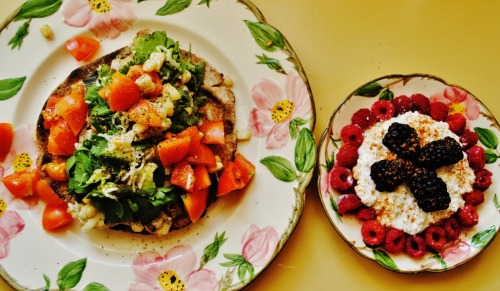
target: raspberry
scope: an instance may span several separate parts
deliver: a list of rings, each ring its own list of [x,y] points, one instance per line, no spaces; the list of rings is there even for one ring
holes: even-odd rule
[[[371,110],[366,108],[362,108],[355,112],[351,118],[351,123],[356,124],[362,128],[364,130],[375,124],[377,120],[375,115]]]
[[[473,186],[473,188],[478,190],[485,191],[491,186],[492,182],[492,173],[486,169],[483,169],[485,168],[475,171],[475,180]]]
[[[351,169],[356,165],[357,161],[359,155],[358,154],[357,148],[353,146],[348,144],[344,144],[339,150],[336,155],[336,160],[339,166],[342,166]]]
[[[421,94],[414,94],[409,98],[411,98],[412,104],[412,111],[416,111],[422,114],[424,114],[428,115],[430,110],[430,100],[425,96]]]
[[[446,233],[448,238],[452,240],[457,240],[460,235],[461,231],[461,227],[458,221],[455,217],[448,217],[443,223],[443,227]]]
[[[430,103],[430,109],[429,113],[431,117],[432,118],[437,121],[444,121],[448,115],[448,109],[449,111],[448,105],[442,102],[437,101],[435,102]]]
[[[466,204],[470,204],[475,206],[478,205],[482,204],[484,201],[484,194],[482,191],[478,190],[472,190],[474,191],[463,194],[462,198],[464,199],[465,203]]]
[[[378,100],[372,105],[371,110],[375,115],[378,122],[379,121],[387,120],[393,117],[395,112],[395,108],[393,104],[390,101],[386,100]]]
[[[450,130],[454,133],[460,136],[463,132],[466,126],[466,120],[464,116],[462,114],[458,113],[453,113],[455,114],[448,115],[446,119],[445,120],[448,124]]]
[[[470,129],[465,129],[460,137],[459,141],[460,141],[461,144],[463,149],[466,150],[473,146],[477,143],[479,138],[477,133],[469,130]]]
[[[346,195],[342,195],[339,197],[338,206],[338,214],[343,215],[349,212],[353,212],[357,209],[363,205],[359,197],[355,194],[344,194]]]
[[[364,139],[362,129],[356,124],[350,124],[345,126],[344,126],[341,131],[341,137],[343,141],[345,144],[349,144],[356,147],[359,147],[362,143]]]
[[[395,98],[394,98],[392,102],[395,108],[395,116],[403,114],[412,110],[412,102],[410,98],[404,95],[402,95]]]
[[[478,224],[479,216],[474,206],[469,204],[467,204],[462,208],[460,208],[457,212],[457,217],[460,224],[465,227],[471,227],[477,224]]]
[[[363,206],[357,211],[356,215],[357,219],[358,219],[361,221],[365,221],[372,220],[376,218],[376,216],[374,212],[370,207]]]
[[[386,231],[384,226],[377,220],[370,220],[365,222],[364,222],[361,229],[363,240],[368,246],[377,246],[383,243],[386,235]]]
[[[344,167],[336,166],[335,165],[330,172],[330,183],[331,187],[340,191],[344,191],[348,189],[353,185],[354,181],[351,171]]]
[[[404,232],[398,229],[394,228],[387,229],[385,241],[384,247],[385,245],[385,250],[390,253],[395,254],[402,252],[405,249],[406,239]]]
[[[432,249],[437,250],[441,250],[445,245],[447,241],[446,240],[446,231],[442,228],[438,226],[434,225],[435,226],[429,226],[425,231],[425,241],[427,246]]]
[[[410,257],[415,258],[421,258],[425,255],[426,251],[426,247],[425,242],[423,238],[417,235],[414,235],[407,238],[405,247],[405,251]]]
[[[477,170],[483,169],[485,165],[486,161],[486,156],[483,148],[479,146],[475,145],[466,151],[469,164],[472,169]]]

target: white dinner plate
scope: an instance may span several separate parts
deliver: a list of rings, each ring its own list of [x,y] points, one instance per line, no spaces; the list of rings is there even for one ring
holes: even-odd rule
[[[306,76],[295,53],[282,34],[267,23],[262,15],[250,1],[219,0],[187,1],[65,0],[61,7],[61,0],[29,0],[0,26],[0,122],[11,122],[15,128],[15,141],[10,156],[0,167],[0,177],[12,174],[12,159],[26,151],[32,160],[37,158],[33,140],[34,125],[45,101],[53,90],[76,68],[83,64],[76,61],[65,48],[65,41],[77,35],[84,35],[101,39],[101,47],[94,59],[129,44],[140,29],[163,30],[172,38],[179,41],[182,47],[204,58],[233,81],[233,89],[236,96],[236,131],[250,133],[250,139],[238,143],[238,150],[256,165],[256,174],[247,189],[217,200],[202,219],[193,225],[164,237],[130,234],[113,230],[82,232],[77,222],[59,232],[45,232],[40,224],[44,202],[15,200],[0,183],[0,198],[8,206],[0,218],[0,274],[14,288],[67,288],[95,290],[161,290],[159,274],[177,274],[189,290],[232,290],[241,288],[253,280],[281,250],[295,228],[303,210],[306,188],[311,178],[316,161],[315,142],[312,132],[315,122],[314,103]],[[278,119],[271,119],[272,107],[283,101],[294,106],[289,114]],[[53,39],[44,38],[38,29],[47,23],[53,32]],[[103,6],[109,4],[110,12],[101,14],[90,8],[89,3]],[[66,1],[69,6],[78,8],[62,13]],[[107,23],[104,28],[98,25],[99,21]]]
[[[497,178],[500,174],[497,146],[500,126],[489,110],[471,93],[458,86],[449,84],[439,78],[429,75],[415,74],[413,75],[395,75],[385,76],[362,85],[352,93],[334,110],[327,128],[322,135],[319,147],[318,160],[319,173],[318,182],[319,195],[326,213],[333,226],[346,242],[359,254],[378,263],[382,266],[393,271],[407,273],[428,272],[440,272],[452,269],[467,262],[478,255],[496,237],[500,224],[500,206],[497,195],[500,189],[500,184]],[[383,245],[378,247],[369,247],[364,243],[361,232],[362,222],[353,214],[340,215],[337,207],[341,193],[330,185],[329,174],[335,163],[335,159],[339,149],[343,144],[340,133],[343,127],[351,123],[352,114],[362,108],[371,108],[372,104],[379,100],[391,100],[401,95],[410,96],[414,94],[422,94],[430,99],[447,103],[466,115],[468,128],[479,133],[480,139],[477,145],[483,147],[486,153],[487,159],[486,169],[493,173],[493,183],[484,193],[485,201],[476,207],[479,217],[479,224],[462,231],[460,237],[454,241],[449,241],[445,248],[439,251],[428,251],[421,259],[414,259],[405,253],[391,254],[384,249]],[[453,98],[454,93],[461,94],[460,98]]]

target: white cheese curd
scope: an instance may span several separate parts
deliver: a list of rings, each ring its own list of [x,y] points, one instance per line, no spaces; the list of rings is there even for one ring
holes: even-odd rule
[[[390,125],[395,122],[407,124],[415,129],[420,139],[421,146],[436,140],[450,136],[458,141],[459,137],[448,129],[447,123],[435,121],[427,115],[423,115],[416,112],[409,112],[383,122],[379,122],[364,132],[364,141],[358,150],[359,156],[357,164],[353,169],[353,177],[358,181],[355,190],[364,205],[371,207],[377,213],[377,218],[382,224],[399,229],[411,235],[419,233],[432,224],[449,217],[465,204],[461,195],[471,191],[475,177],[474,172],[469,166],[465,152],[464,158],[456,164],[439,168],[435,172],[446,184],[451,200],[448,209],[426,213],[418,207],[417,202],[405,182],[392,192],[380,192],[375,189],[375,184],[370,176],[371,165],[379,160],[396,158],[394,154],[382,144],[382,140]]]

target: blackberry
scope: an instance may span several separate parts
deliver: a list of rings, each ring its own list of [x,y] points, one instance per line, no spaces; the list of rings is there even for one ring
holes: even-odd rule
[[[376,190],[381,192],[384,191],[392,192],[397,187],[403,183],[403,182],[411,172],[413,167],[412,163],[408,161],[400,159],[394,160],[381,160],[376,162],[371,166],[371,170],[370,175],[376,186]]]
[[[415,161],[420,151],[420,142],[419,138],[415,129],[408,125],[395,122],[390,125],[388,131],[382,141],[385,146],[390,150],[395,153],[401,158],[410,160]]]
[[[437,140],[429,143],[422,147],[419,155],[418,160],[419,165],[428,169],[434,170],[440,167],[454,164],[460,161],[463,157],[462,146],[454,139],[450,137],[446,137],[443,139]]]
[[[408,185],[416,200],[419,207],[425,212],[429,212],[447,209],[451,200],[451,199],[447,190],[446,183],[440,178],[439,178],[435,172],[420,167],[415,169],[408,179]]]

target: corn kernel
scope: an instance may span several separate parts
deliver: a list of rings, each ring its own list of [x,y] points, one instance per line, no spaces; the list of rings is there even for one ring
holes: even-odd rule
[[[53,39],[54,35],[52,30],[50,26],[47,24],[42,24],[40,27],[40,32],[43,37],[47,39]]]
[[[179,100],[181,96],[178,90],[173,86],[169,83],[167,83],[164,87],[163,91],[164,95],[165,95],[169,97],[173,100]]]
[[[232,78],[228,76],[227,75],[224,79],[224,85],[228,87],[232,87],[234,83],[233,82]]]

